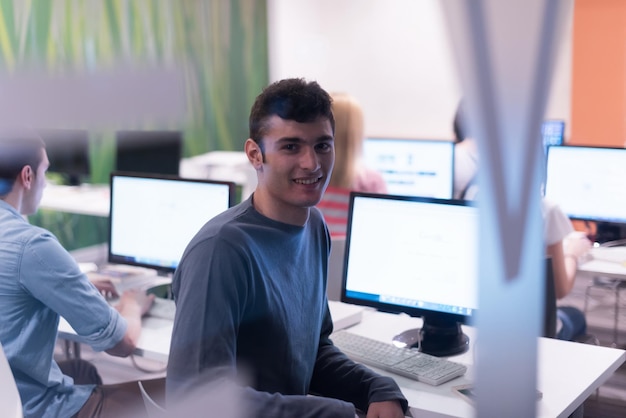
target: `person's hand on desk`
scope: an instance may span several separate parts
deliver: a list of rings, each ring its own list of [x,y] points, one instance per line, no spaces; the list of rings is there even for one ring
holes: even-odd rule
[[[97,274],[98,266],[94,263],[79,263],[79,267],[81,271],[86,274],[89,280],[97,289],[101,293],[104,298],[108,300],[120,297],[114,285],[109,278],[103,275]]]
[[[136,348],[141,332],[141,318],[151,307],[155,297],[153,294],[147,295],[145,291],[132,289],[123,292],[115,308],[126,321],[127,325],[126,333],[120,342],[112,348],[105,352],[116,356],[125,357],[133,353]]]
[[[118,298],[119,296],[113,283],[109,280],[93,280],[92,282],[105,299],[109,300],[114,298]]]
[[[143,317],[150,309],[154,302],[155,296],[154,294],[147,294],[145,291],[137,289],[130,290],[124,291],[115,307],[124,317],[126,317],[125,312],[130,316],[135,316],[138,312],[139,317]]]
[[[583,232],[578,231],[574,231],[566,236],[563,241],[563,250],[565,257],[572,257],[577,261],[584,255],[588,253],[592,246],[591,242],[586,236]]]

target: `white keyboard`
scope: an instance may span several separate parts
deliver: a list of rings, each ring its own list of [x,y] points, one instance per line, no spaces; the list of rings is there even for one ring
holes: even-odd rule
[[[342,330],[334,333],[330,337],[334,344],[353,360],[415,380],[431,385],[436,386],[463,375],[467,370],[466,366],[452,361],[419,352],[415,349],[401,348],[390,344]]]
[[[129,289],[133,289],[146,291],[154,287],[164,285],[171,284],[171,277],[167,276],[158,276],[156,270],[139,267],[114,264],[105,264],[96,270],[86,273],[91,282],[104,281],[110,281],[115,287],[118,295]]]
[[[134,290],[147,291],[152,288],[163,285],[167,285],[171,284],[171,278],[164,277],[153,275],[149,275],[147,276],[131,276],[123,277],[118,281],[112,281],[119,295],[120,294],[127,290]]]
[[[164,319],[170,320],[174,321],[175,311],[175,305],[174,300],[170,299],[160,298],[156,297],[153,304],[147,314],[149,316]]]

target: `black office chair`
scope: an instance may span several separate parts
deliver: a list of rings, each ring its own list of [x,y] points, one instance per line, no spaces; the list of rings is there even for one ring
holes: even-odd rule
[[[546,258],[545,265],[545,283],[544,306],[544,322],[543,337],[552,338],[556,338],[557,328],[557,314],[556,293],[554,280],[554,276],[551,258]]]
[[[554,273],[551,258],[546,258],[545,267],[545,289],[544,312],[544,326],[543,335],[544,337],[561,339],[569,341],[588,343],[599,345],[598,339],[594,336],[586,332],[586,325],[585,314],[576,307],[568,306],[557,306],[556,290],[555,288]],[[557,332],[557,318],[562,322],[562,328]]]

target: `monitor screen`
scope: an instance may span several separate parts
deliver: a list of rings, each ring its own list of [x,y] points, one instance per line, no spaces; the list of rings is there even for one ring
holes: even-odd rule
[[[43,140],[46,146],[46,150],[50,163],[49,172],[60,174],[64,177],[66,183],[72,185],[77,185],[83,182],[83,178],[90,176],[89,141],[88,130],[72,129],[38,129],[37,131]]]
[[[110,197],[109,262],[142,266],[166,272],[174,272],[188,243],[206,222],[231,206],[234,200],[235,185],[231,182],[193,179],[184,179],[175,177],[114,172],[110,178]]]
[[[557,145],[564,145],[565,121],[561,120],[547,120],[542,123],[541,131],[544,148],[545,147]]]
[[[178,131],[117,131],[116,136],[116,161],[115,170],[120,171],[172,175],[179,176],[180,162],[182,156],[182,132]]]
[[[434,199],[430,198],[352,193],[350,200],[349,222],[344,255],[344,266],[341,298],[343,302],[374,307],[387,312],[400,312],[424,318],[420,350],[435,355],[451,355],[466,351],[468,342],[467,337],[462,334],[460,323],[469,323],[477,308],[477,279],[478,257],[477,251],[478,209],[468,201]],[[411,344],[418,340],[416,332],[409,331],[407,335]]]
[[[381,173],[386,183],[388,194],[429,197],[448,199],[452,197],[453,189],[454,143],[450,141],[438,140],[408,139],[378,138],[367,138],[364,142],[363,154],[364,162],[367,166]]]
[[[585,220],[616,223],[626,223],[626,155],[626,149],[582,146],[550,146],[548,152],[546,174],[545,197],[558,204],[565,213],[571,218]]]

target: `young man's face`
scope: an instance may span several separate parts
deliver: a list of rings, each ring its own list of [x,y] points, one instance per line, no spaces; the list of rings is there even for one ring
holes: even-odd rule
[[[25,215],[33,214],[36,212],[41,200],[43,193],[43,191],[47,183],[46,174],[49,166],[49,162],[46,151],[42,147],[41,151],[42,155],[42,159],[37,169],[33,174],[34,176],[32,180],[31,187],[25,194],[21,212]]]
[[[308,209],[319,202],[329,182],[334,162],[334,137],[329,119],[321,117],[311,123],[299,123],[292,120],[285,120],[277,116],[272,116],[268,121],[268,128],[262,142],[264,161],[259,145],[250,139],[246,142],[246,151],[258,173],[258,185],[254,195],[254,204],[261,213],[273,219],[294,224],[303,224],[308,216]]]

